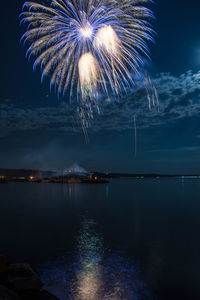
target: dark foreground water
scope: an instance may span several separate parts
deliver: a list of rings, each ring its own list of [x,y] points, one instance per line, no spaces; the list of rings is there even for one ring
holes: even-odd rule
[[[31,263],[38,271],[47,288],[63,299],[88,300],[178,299],[185,300],[200,299],[200,180],[196,179],[130,180],[112,180],[109,185],[79,185],[12,183],[0,185],[0,252],[14,261],[26,261]]]

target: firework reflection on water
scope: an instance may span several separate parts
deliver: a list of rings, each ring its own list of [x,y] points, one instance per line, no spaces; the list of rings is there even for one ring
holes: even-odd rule
[[[72,285],[72,289],[73,299],[80,300],[95,300],[102,299],[103,293],[103,271],[102,267],[103,249],[103,242],[100,236],[96,233],[94,229],[95,223],[91,220],[83,220],[82,227],[80,233],[77,238],[78,260],[78,268]]]
[[[126,256],[122,251],[116,251],[104,249],[103,237],[96,231],[97,225],[92,219],[84,219],[81,225],[81,229],[76,239],[76,249],[75,253],[68,253],[54,261],[49,262],[39,267],[39,272],[47,290],[57,296],[62,300],[123,300],[146,299],[153,299],[150,295],[143,281],[141,280],[138,266],[131,258]]]

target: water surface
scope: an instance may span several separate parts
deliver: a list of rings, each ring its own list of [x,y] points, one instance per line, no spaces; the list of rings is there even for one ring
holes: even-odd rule
[[[136,292],[138,299],[149,299],[153,296],[156,299],[200,299],[200,289],[199,285],[200,271],[200,237],[199,233],[200,225],[200,179],[164,179],[160,180],[146,179],[116,179],[105,185],[89,185],[80,184],[74,185],[52,184],[14,183],[5,184],[0,186],[0,234],[1,238],[0,253],[8,256],[11,260],[31,262],[34,266],[43,265],[43,271],[48,264],[48,271],[57,273],[58,281],[61,273],[61,266],[64,259],[66,268],[73,268],[76,264],[81,265],[77,258],[81,255],[77,242],[86,221],[95,223],[95,235],[101,240],[102,246],[100,258],[97,250],[94,259],[99,261],[105,278],[106,270],[114,264],[119,267],[110,270],[114,277],[123,264],[126,268],[123,274],[123,282],[127,282],[127,294],[132,279],[133,285],[137,282],[143,286],[143,292],[139,287]],[[114,293],[115,288],[98,297],[102,299],[109,299],[106,295]],[[47,273],[43,278],[48,285],[49,278]],[[129,294],[129,299],[136,297]],[[116,300],[118,296],[109,297]],[[124,299],[122,294],[120,299]]]

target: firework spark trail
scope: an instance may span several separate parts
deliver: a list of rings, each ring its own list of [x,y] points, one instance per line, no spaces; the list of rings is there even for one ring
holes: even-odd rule
[[[152,103],[155,108],[155,96],[156,95],[152,94]]]
[[[147,97],[148,101],[149,111],[151,111],[151,98],[148,91],[147,92]]]
[[[134,116],[134,155],[136,158],[137,154],[137,131],[136,120],[136,116]]]
[[[86,144],[90,144],[88,143],[90,142],[87,130],[88,124],[88,120],[86,116],[85,117],[85,113],[83,109],[84,108],[80,108],[80,112],[79,110],[78,114],[80,121],[82,129],[85,139]]]
[[[42,72],[42,81],[46,76],[50,76],[50,87],[55,86],[55,90],[59,93],[68,93],[71,99],[75,90],[77,91],[78,98],[84,100],[88,97],[96,97],[96,94],[102,92],[108,94],[110,90],[115,95],[127,90],[128,87],[132,87],[134,83],[134,76],[138,74],[145,57],[149,57],[147,42],[153,40],[152,36],[154,33],[149,23],[149,19],[154,18],[152,12],[147,8],[143,6],[153,1],[149,0],[125,0],[121,1],[111,0],[87,0],[83,1],[73,0],[69,1],[61,0],[53,0],[50,6],[41,4],[36,2],[25,2],[21,16],[21,22],[27,24],[27,30],[23,36],[24,43],[29,42],[30,45],[27,51],[27,57],[35,56],[34,69],[40,65]]]
[[[148,104],[149,111],[151,111],[151,97],[150,93],[151,95],[150,91],[149,78],[148,76],[145,76],[144,80],[144,84],[146,91],[147,96]]]
[[[76,132],[76,122],[73,116],[71,117],[72,119],[72,127],[74,132]]]
[[[153,107],[157,106],[159,112],[160,103],[159,102],[159,97],[157,89],[153,83],[150,77],[148,76],[147,75],[144,79],[144,84],[146,91],[148,103],[149,112],[150,111],[152,110],[152,105]]]
[[[87,128],[83,120],[84,119],[80,119],[81,123],[81,125],[85,139],[86,144],[89,144],[89,137],[87,132]]]
[[[155,86],[154,87],[154,91],[156,99],[157,106],[158,108],[158,113],[160,110],[160,105],[158,92]]]

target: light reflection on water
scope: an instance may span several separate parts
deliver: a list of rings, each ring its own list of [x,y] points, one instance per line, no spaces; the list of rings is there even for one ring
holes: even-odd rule
[[[114,251],[109,249],[105,249],[102,235],[98,233],[96,229],[97,225],[93,220],[84,218],[80,231],[76,238],[76,249],[74,253],[65,253],[65,255],[53,261],[48,262],[39,267],[39,271],[42,279],[45,284],[46,289],[57,296],[62,300],[120,300],[153,299],[149,293],[143,281],[141,280],[138,266],[132,259],[128,257],[121,251]]]
[[[84,220],[82,224],[82,228],[78,237],[77,238],[77,246],[79,258],[78,260],[79,262],[78,270],[76,273],[76,277],[74,282],[73,293],[74,298],[78,300],[95,300],[102,299],[103,283],[103,271],[102,267],[103,247],[103,243],[101,238],[94,229],[95,223],[91,220]]]

